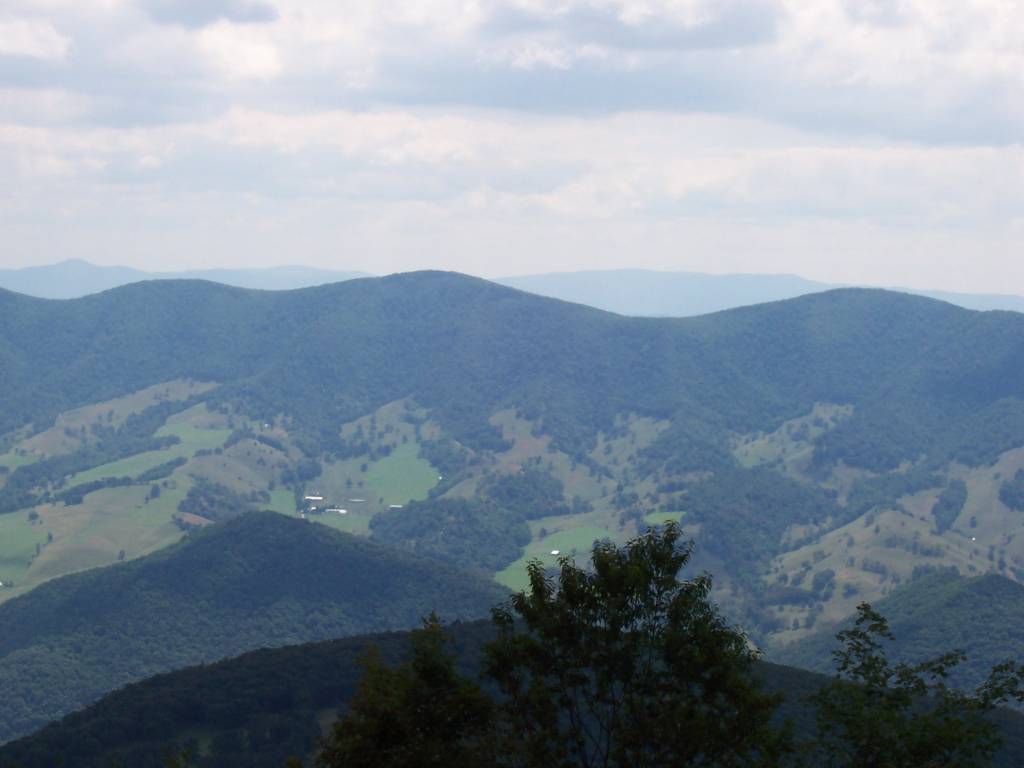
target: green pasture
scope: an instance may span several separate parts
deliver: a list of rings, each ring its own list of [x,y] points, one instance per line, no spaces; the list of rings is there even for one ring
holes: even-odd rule
[[[383,504],[405,504],[413,500],[421,500],[426,498],[429,491],[438,483],[438,472],[431,464],[418,456],[418,447],[413,441],[396,447],[390,455],[370,465],[366,474],[366,481],[376,492],[378,497],[383,498]]]
[[[20,455],[13,450],[0,455],[0,466],[6,466],[11,473],[19,467],[29,465],[38,461],[42,458],[40,455],[29,453],[25,455]]]
[[[681,521],[685,513],[681,511],[669,511],[667,512],[656,512],[645,515],[644,522],[650,526],[656,526],[663,525],[669,522],[675,522],[677,523]]]
[[[369,522],[373,515],[348,509],[347,514],[343,515],[336,512],[332,513],[325,512],[321,515],[311,515],[306,518],[314,522],[347,533],[359,535],[369,535]]]
[[[289,489],[276,489],[270,492],[270,501],[265,506],[266,509],[288,515],[293,515],[295,512],[295,500],[294,493]]]
[[[178,540],[183,533],[173,523],[172,517],[191,484],[191,479],[186,476],[176,476],[155,500],[145,501],[149,486],[130,486],[103,489],[87,495],[83,504],[54,510],[47,513],[48,523],[51,518],[55,537],[54,542],[46,546],[27,574],[26,582],[32,585],[77,571],[116,563],[120,552],[124,550],[126,560],[151,553]]]
[[[182,441],[161,451],[149,451],[112,462],[72,475],[67,482],[67,488],[110,477],[134,477],[157,466],[177,458],[191,458],[198,449],[211,450],[221,446],[230,434],[230,430],[222,429],[201,429],[188,424],[176,424],[163,427],[156,432],[157,437],[176,435]]]
[[[21,581],[31,560],[35,555],[37,544],[45,544],[47,539],[47,530],[44,525],[30,523],[25,512],[0,515],[0,581],[17,583]]]
[[[203,449],[211,450],[223,445],[232,431],[228,429],[214,429],[199,427],[189,423],[174,423],[165,425],[156,431],[155,437],[176,436],[181,440],[180,444],[192,447],[193,451]]]
[[[177,471],[168,482],[168,487],[164,487],[161,482],[161,496],[144,503],[141,509],[146,514],[141,517],[150,522],[155,519],[168,520],[177,513],[179,504],[183,501],[194,483],[193,478],[185,472]]]
[[[556,532],[528,545],[520,558],[495,575],[495,580],[513,590],[524,590],[528,585],[526,566],[531,560],[538,559],[548,568],[557,566],[559,559],[565,556],[575,557],[579,561],[588,560],[594,541],[614,538],[613,534],[605,529],[594,526],[581,526]],[[558,556],[550,553],[555,550],[559,551]]]

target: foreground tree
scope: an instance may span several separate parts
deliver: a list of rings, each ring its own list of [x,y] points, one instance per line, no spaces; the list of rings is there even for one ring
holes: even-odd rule
[[[557,579],[549,578],[539,561],[529,565],[530,588],[493,613],[499,637],[485,649],[485,676],[499,689],[496,703],[479,685],[457,674],[435,618],[414,635],[412,661],[392,670],[372,655],[366,663],[366,673],[348,713],[325,742],[318,763],[323,768],[458,766],[658,768],[662,766],[777,766],[789,739],[770,724],[778,699],[763,692],[751,674],[756,655],[742,634],[728,626],[709,599],[710,581],[705,575],[688,582],[678,576],[690,558],[691,546],[680,542],[678,529],[672,525],[650,532],[620,548],[608,543],[594,545],[592,570],[581,569],[568,559],[562,559]]]
[[[710,577],[680,580],[680,572],[690,559],[692,545],[681,542],[678,529],[672,524],[649,532],[621,548],[607,542],[594,545],[591,570],[580,569],[568,558],[561,559],[557,579],[549,578],[540,562],[529,564],[529,588],[493,613],[501,635],[486,651],[486,675],[497,683],[503,697],[500,742],[506,764],[534,768],[581,767],[657,768],[661,766],[721,766],[778,765],[789,740],[771,724],[778,699],[763,692],[751,673],[757,656],[742,633],[729,626],[709,599]]]
[[[459,674],[445,646],[445,635],[436,616],[432,615],[421,630],[411,633],[412,659],[398,668],[389,668],[373,650],[364,661],[365,673],[347,715],[335,725],[318,758],[320,767],[371,768],[485,768],[494,764],[492,744],[489,738],[493,722],[494,704],[477,683]]]
[[[1003,701],[1023,699],[1021,669],[1011,661],[996,667],[973,695],[946,686],[947,673],[966,658],[957,650],[919,664],[889,663],[884,644],[893,639],[886,620],[867,604],[860,604],[855,627],[836,634],[843,646],[834,653],[837,672],[832,684],[815,695],[819,735],[815,751],[822,764],[831,768],[974,768],[990,765],[1001,742],[997,725],[985,716]]]
[[[536,560],[529,565],[529,587],[493,612],[498,635],[483,651],[488,690],[457,672],[435,616],[412,639],[412,660],[393,670],[372,655],[366,663],[366,674],[348,712],[325,743],[319,759],[320,768],[409,768],[449,766],[456,768],[753,768],[803,765],[791,748],[790,733],[772,722],[780,698],[763,692],[752,669],[758,657],[742,634],[727,623],[710,600],[710,578],[680,579],[692,551],[673,524],[648,532],[621,548],[606,542],[595,545],[589,570],[564,557],[552,578]],[[884,618],[863,603],[854,628],[838,633],[837,676],[811,700],[816,707],[818,732],[804,756],[816,768],[980,768],[989,764],[999,745],[999,729],[988,715],[1001,702],[1024,699],[1021,669],[1011,662],[998,666],[972,695],[946,686],[947,672],[964,659],[958,650],[917,665],[889,663],[884,643],[892,637]]]

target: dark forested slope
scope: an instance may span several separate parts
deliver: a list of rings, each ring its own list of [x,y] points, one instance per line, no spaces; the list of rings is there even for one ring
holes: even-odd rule
[[[1008,660],[1019,661],[1024,658],[1024,586],[997,574],[988,574],[971,578],[962,577],[953,570],[944,570],[918,579],[873,606],[888,619],[895,639],[891,647],[892,657],[911,663],[922,662],[956,647],[966,653],[966,661],[954,670],[951,679],[957,684],[973,688],[981,682],[993,666]],[[772,655],[773,660],[817,671],[828,671],[832,666],[831,652],[834,646],[834,628],[824,628],[819,632]]]
[[[299,266],[260,268],[192,270],[167,273],[149,272],[128,267],[95,265],[81,260],[73,259],[55,264],[17,269],[0,269],[0,287],[32,296],[55,299],[76,298],[140,281],[162,279],[188,279],[207,280],[240,287],[269,290],[287,290],[369,276],[365,273],[328,270]]]
[[[493,583],[320,526],[270,513],[251,513],[193,535],[171,549],[131,562],[57,579],[0,607],[0,689],[4,692],[0,714],[0,741],[21,735],[124,684],[163,671],[234,655],[252,649],[413,626],[432,608],[451,619],[481,618],[504,593]]]
[[[196,768],[280,768],[289,756],[311,757],[324,727],[347,705],[364,671],[358,661],[372,644],[386,661],[395,662],[407,655],[407,634],[393,633],[248,653],[238,658],[161,675],[112,693],[93,705],[16,742],[0,747],[0,768],[49,768],[59,759],[78,768],[105,768],[113,764],[134,768],[162,768],[165,755],[187,749]],[[779,715],[793,721],[797,737],[804,740],[814,732],[814,712],[807,698],[827,682],[827,677],[794,668],[765,663],[757,667],[766,687],[784,696]],[[483,644],[494,636],[490,623],[476,622],[448,627],[459,669],[465,674],[477,675]],[[1005,745],[996,762],[1000,766],[1018,766],[1024,761],[1024,717],[1003,710],[995,715],[1002,728]]]

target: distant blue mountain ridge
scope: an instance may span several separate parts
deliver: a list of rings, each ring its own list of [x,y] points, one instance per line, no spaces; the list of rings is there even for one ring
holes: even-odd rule
[[[844,286],[819,282],[788,274],[730,274],[622,269],[552,273],[500,278],[493,282],[540,295],[582,304],[623,315],[638,316],[683,317],[701,315],[742,306],[778,301]],[[365,272],[323,269],[303,266],[285,266],[269,268],[196,270],[175,272],[151,272],[127,267],[95,265],[81,260],[70,260],[50,265],[0,271],[0,288],[40,298],[61,299],[74,298],[145,280],[176,279],[201,279],[249,289],[290,290],[372,276]],[[903,288],[893,289],[929,297],[974,310],[1003,310],[1024,312],[1024,295],[960,293]]]

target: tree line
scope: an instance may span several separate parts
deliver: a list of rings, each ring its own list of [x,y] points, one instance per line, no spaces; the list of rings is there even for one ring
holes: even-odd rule
[[[537,561],[530,565],[530,587],[492,611],[497,636],[484,647],[480,679],[459,672],[440,621],[432,614],[411,638],[411,658],[391,666],[372,650],[363,658],[364,675],[346,713],[323,742],[314,764],[319,768],[402,768],[410,766],[560,768],[617,768],[827,766],[831,768],[972,768],[991,765],[1001,737],[991,714],[1000,703],[1023,700],[1022,668],[1012,661],[996,666],[973,693],[948,686],[946,677],[965,657],[955,650],[916,664],[890,662],[885,649],[892,636],[885,619],[868,604],[860,604],[855,625],[838,633],[834,678],[811,697],[817,727],[811,739],[795,739],[791,725],[777,717],[782,695],[766,692],[754,670],[759,656],[743,633],[725,621],[710,599],[710,577],[681,578],[692,550],[672,524],[649,531],[621,548],[607,541],[594,546],[592,569],[582,569],[566,557],[552,576]]]

